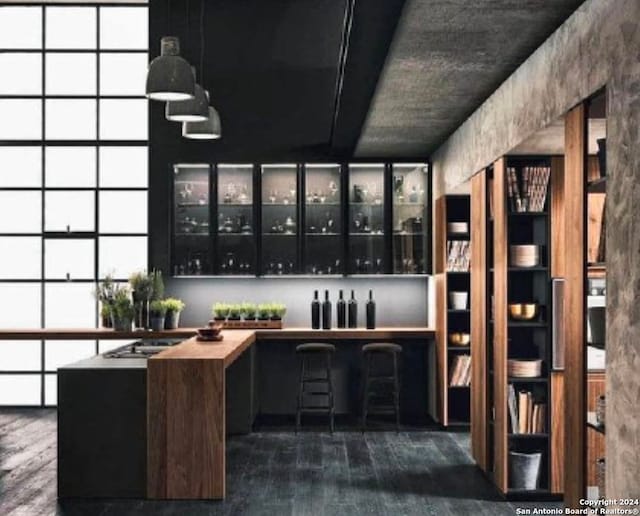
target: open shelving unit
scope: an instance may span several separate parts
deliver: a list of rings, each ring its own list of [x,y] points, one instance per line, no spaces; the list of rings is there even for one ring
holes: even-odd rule
[[[467,255],[470,255],[471,231],[470,195],[446,195],[436,200],[436,235],[437,247],[436,266],[437,326],[436,330],[438,379],[438,415],[440,423],[446,427],[468,427],[471,422],[470,398],[471,394],[471,344],[463,346],[451,343],[450,337],[452,333],[463,333],[470,334],[471,318],[471,274],[469,264],[458,267],[452,267],[452,256],[462,254],[463,248],[468,248]],[[467,292],[467,302],[464,308],[455,309],[450,302],[450,292]],[[454,233],[448,232],[448,224],[454,222],[467,222],[467,231]]]

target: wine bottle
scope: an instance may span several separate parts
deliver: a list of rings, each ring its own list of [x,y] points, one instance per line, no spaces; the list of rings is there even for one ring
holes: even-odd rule
[[[343,290],[339,290],[339,299],[336,304],[337,314],[337,328],[346,328],[346,303],[343,297]]]
[[[322,305],[322,328],[326,330],[331,329],[332,312],[331,307],[331,303],[329,299],[329,291],[325,289],[325,299]]]
[[[376,305],[373,299],[373,294],[371,289],[369,292],[369,298],[366,304],[366,329],[375,329],[376,323]]]
[[[358,318],[357,314],[358,310],[357,302],[355,298],[354,290],[351,290],[351,297],[348,302],[348,328],[357,328],[358,323],[357,322],[357,318]]]
[[[318,290],[314,290],[314,297],[311,303],[311,317],[312,329],[320,329],[320,304],[318,296]]]

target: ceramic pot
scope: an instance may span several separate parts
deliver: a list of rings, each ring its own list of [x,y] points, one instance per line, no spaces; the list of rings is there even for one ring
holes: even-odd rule
[[[164,327],[166,329],[177,329],[179,325],[180,312],[172,311],[167,311],[165,318]]]
[[[509,451],[509,468],[510,488],[514,489],[533,490],[537,488],[539,480],[542,452],[524,453]]]
[[[466,310],[468,305],[468,292],[464,291],[450,291],[449,294],[449,298],[450,308],[454,310]]]

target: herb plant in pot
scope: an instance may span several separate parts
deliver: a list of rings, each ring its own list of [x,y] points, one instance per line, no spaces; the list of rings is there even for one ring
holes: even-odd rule
[[[214,304],[212,308],[212,312],[214,316],[214,320],[217,321],[222,322],[226,320],[229,314],[230,310],[230,305],[225,303],[218,302]]]
[[[135,317],[135,325],[136,329],[147,329],[149,326],[149,302],[152,298],[154,281],[152,277],[144,272],[136,272],[130,276],[129,283],[132,290],[132,297],[136,312]]]
[[[112,302],[102,304],[100,311],[101,317],[101,326],[104,328],[113,328],[112,321]]]
[[[105,328],[112,328],[111,313],[111,306],[113,302],[117,285],[115,284],[111,275],[106,275],[105,279],[99,283],[95,291],[95,296],[101,305],[100,314],[101,312],[101,325]]]
[[[253,303],[244,302],[242,305],[242,316],[245,321],[255,321],[256,317],[257,309],[257,305]]]
[[[161,300],[155,300],[150,303],[150,319],[151,329],[154,331],[160,331],[164,329],[165,323],[165,317],[167,310],[165,302]]]
[[[111,311],[112,323],[114,330],[119,331],[131,331],[132,324],[135,313],[134,306],[130,298],[129,290],[126,287],[116,288],[113,301],[110,307]]]
[[[231,320],[236,321],[240,320],[242,311],[242,306],[239,304],[230,304],[229,307],[229,312],[228,319]]]
[[[272,303],[271,308],[271,320],[277,321],[281,321],[284,316],[286,312],[286,305],[285,305],[281,303]]]
[[[272,311],[271,306],[269,303],[262,303],[257,306],[257,312],[259,321],[260,320],[269,320],[271,316]]]
[[[185,304],[182,300],[175,298],[168,298],[163,301],[166,310],[165,319],[165,329],[177,329],[179,326],[179,321],[181,312],[185,309]]]

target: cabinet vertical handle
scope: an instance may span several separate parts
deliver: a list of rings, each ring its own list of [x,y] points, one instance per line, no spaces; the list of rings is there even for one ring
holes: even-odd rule
[[[552,365],[554,370],[564,369],[565,357],[564,326],[564,292],[565,282],[564,278],[552,278]]]

